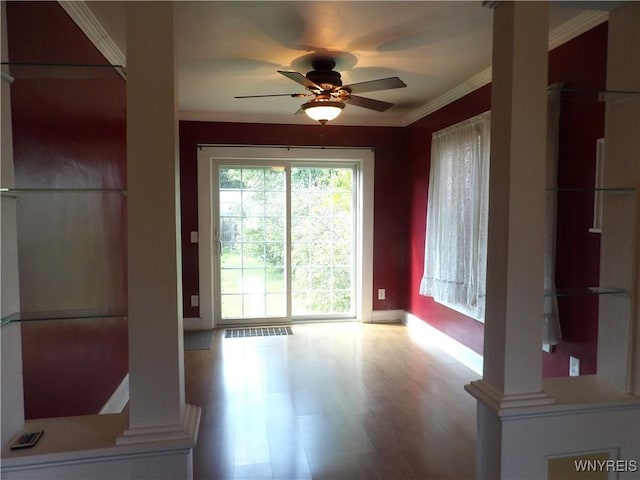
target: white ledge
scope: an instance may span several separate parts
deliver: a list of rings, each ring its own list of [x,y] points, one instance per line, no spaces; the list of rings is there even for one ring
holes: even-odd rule
[[[543,379],[543,391],[517,395],[504,395],[483,379],[473,382],[465,386],[465,390],[480,402],[492,409],[502,419],[527,418],[534,416],[554,416],[599,411],[640,409],[640,396],[633,395],[616,389],[608,385],[596,375],[587,376],[551,378]]]
[[[27,421],[23,430],[16,435],[44,429],[44,434],[38,443],[32,448],[17,450],[10,450],[10,442],[2,448],[2,464],[0,471],[4,474],[11,471],[30,470],[34,468],[50,468],[62,465],[78,464],[161,455],[170,455],[176,452],[188,452],[196,445],[201,408],[187,405],[181,434],[165,435],[157,430],[154,435],[134,436],[129,437],[129,443],[123,444],[117,442],[128,425],[128,411],[117,414],[51,418]]]

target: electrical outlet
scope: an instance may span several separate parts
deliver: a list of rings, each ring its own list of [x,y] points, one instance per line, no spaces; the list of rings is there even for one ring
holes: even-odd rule
[[[580,361],[577,357],[570,356],[569,369],[569,376],[579,376],[580,374]]]
[[[378,300],[385,300],[386,297],[386,293],[385,289],[378,289]]]
[[[190,234],[190,239],[191,243],[198,243],[198,232],[196,231],[191,231]]]
[[[199,305],[199,296],[197,295],[191,295],[191,306],[194,307],[198,307]]]

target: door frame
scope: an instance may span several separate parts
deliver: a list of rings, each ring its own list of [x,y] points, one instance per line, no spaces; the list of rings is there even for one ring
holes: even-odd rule
[[[332,163],[343,161],[354,163],[358,166],[358,181],[356,240],[359,247],[356,262],[356,320],[370,323],[373,309],[373,225],[374,203],[374,169],[375,157],[373,149],[369,148],[264,146],[202,145],[198,145],[198,247],[200,316],[198,328],[203,329],[215,328],[220,319],[214,318],[215,247],[214,242],[218,225],[214,222],[213,195],[217,191],[214,179],[218,177],[213,167],[220,160],[231,164],[235,161],[268,162],[282,160],[305,162]]]

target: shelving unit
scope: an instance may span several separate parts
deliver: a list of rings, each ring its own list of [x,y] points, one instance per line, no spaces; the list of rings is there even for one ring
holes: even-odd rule
[[[563,283],[557,288],[545,290],[544,294],[545,298],[561,299],[560,310],[560,324],[569,319],[569,326],[574,316],[579,315],[589,321],[602,317],[602,309],[599,305],[607,299],[617,302],[628,302],[632,297],[630,284],[619,278],[603,277],[593,279],[594,267],[598,268],[604,255],[595,256],[593,248],[602,238],[602,221],[605,203],[609,203],[608,216],[612,211],[611,206],[613,202],[636,203],[636,188],[634,176],[604,176],[605,171],[604,152],[606,147],[604,139],[600,138],[592,147],[583,145],[585,152],[592,148],[596,158],[595,171],[595,182],[584,186],[584,176],[571,176],[572,170],[567,169],[567,165],[574,165],[570,168],[585,168],[571,163],[563,165],[564,178],[556,180],[555,176],[547,176],[548,185],[544,188],[548,197],[547,205],[562,205],[561,210],[565,217],[557,219],[556,232],[562,232],[562,244],[554,247],[560,249],[558,255],[564,255],[562,276],[557,279]],[[548,88],[558,95],[563,108],[572,108],[572,112],[582,111],[583,104],[586,112],[598,107],[599,102],[603,102],[607,112],[613,109],[640,101],[640,91],[622,88],[590,89],[566,87],[563,83]],[[588,262],[589,267],[575,271],[583,272],[586,276],[583,285],[575,275],[567,274],[567,265],[576,266],[576,258],[566,249],[572,249],[571,241],[585,242],[580,253],[588,252],[587,256],[582,257],[582,262]],[[565,222],[571,215],[576,215],[576,222],[583,222],[582,211],[576,212],[578,206],[582,207],[593,202],[593,222],[584,225],[584,230],[580,230],[577,223]],[[599,234],[597,238],[583,236],[586,232]],[[612,125],[608,118],[607,126]],[[562,263],[557,262],[558,269]],[[609,165],[608,172],[613,170]],[[593,363],[595,365],[595,351]],[[594,326],[591,331],[596,331]]]
[[[126,196],[126,189],[114,188],[26,188],[4,187],[0,187],[0,194],[4,197],[15,197],[21,194],[44,193],[119,193]]]
[[[90,309],[68,310],[38,311],[39,312],[17,312],[3,317],[0,321],[1,326],[11,323],[60,320],[85,320],[111,318],[127,318],[127,311],[124,306],[119,308]]]
[[[3,282],[16,284],[10,291],[3,288],[3,307],[0,322],[4,344],[12,341],[10,362],[3,352],[3,388],[18,392],[11,401],[21,405],[3,406],[3,418],[16,417],[11,423],[19,425],[27,418],[98,413],[127,374],[126,237],[126,214],[127,210],[125,128],[126,95],[122,87],[126,69],[116,65],[1,62],[0,67],[3,91],[3,176],[0,188],[3,240],[9,248],[3,250]],[[82,391],[69,399],[68,384],[82,383]],[[6,152],[13,151],[20,164],[14,165],[13,156],[5,153],[5,145],[12,146]],[[16,426],[3,429],[3,442]]]
[[[73,80],[109,79],[126,78],[126,68],[120,65],[90,64],[39,63],[33,62],[0,62],[0,69],[3,76],[7,75],[13,79],[50,79]]]
[[[553,290],[555,291],[548,290],[544,292],[544,297],[579,297],[588,296],[611,295],[628,295],[630,291],[622,289],[610,287],[585,287],[583,288]]]
[[[185,404],[182,356],[179,274],[176,232],[179,217],[175,171],[176,152],[175,98],[163,88],[173,82],[172,5],[166,4],[127,4],[127,38],[131,81],[124,85],[125,69],[119,66],[89,64],[103,60],[99,49],[94,50],[83,35],[57,7],[44,9],[57,17],[42,30],[36,21],[25,30],[16,19],[30,21],[29,10],[14,6],[9,31],[11,42],[2,37],[3,60],[8,59],[7,44],[13,59],[62,58],[88,60],[87,64],[3,63],[1,69],[3,96],[3,140],[14,138],[15,165],[3,148],[2,235],[11,227],[11,249],[3,242],[3,276],[24,288],[10,292],[11,302],[3,302],[3,423],[3,442],[6,446],[12,436],[37,424],[46,434],[30,451],[2,452],[2,478],[89,478],[192,477],[192,450],[196,442],[200,408]],[[31,384],[52,380],[64,385],[65,400],[86,402],[90,381],[99,381],[108,397],[107,377],[127,385],[128,411],[111,415],[67,415],[58,418],[26,421],[22,411],[22,375],[26,362],[42,361],[48,369],[55,359],[70,363]],[[11,362],[5,362],[5,344],[15,345]],[[28,354],[19,350],[24,341],[37,343]],[[52,398],[40,394],[42,404],[56,404]],[[52,31],[62,42],[46,43]],[[70,342],[57,351],[49,350],[63,343],[59,335]],[[10,402],[4,401],[6,391],[16,392]],[[77,367],[85,368],[78,376],[69,371]],[[135,129],[136,135],[127,135],[128,127]],[[16,259],[10,267],[4,259]],[[159,41],[148,42],[150,34]]]

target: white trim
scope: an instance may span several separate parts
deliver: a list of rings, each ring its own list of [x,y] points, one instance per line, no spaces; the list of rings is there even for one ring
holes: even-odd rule
[[[65,11],[110,64],[117,65],[126,66],[126,56],[119,48],[84,1],[65,1],[59,0],[58,2]]]
[[[186,404],[183,409],[180,423],[173,425],[163,425],[153,426],[131,427],[118,436],[115,442],[117,446],[172,441],[181,441],[186,442],[188,447],[194,447],[197,441],[197,437],[201,415],[201,408],[190,404]]]
[[[7,72],[3,71],[0,71],[0,75],[2,80],[8,82],[9,84],[13,83],[13,82],[15,79],[12,75]]]
[[[530,392],[515,394],[506,394],[497,389],[490,383],[483,379],[469,382],[464,388],[469,393],[477,400],[490,408],[500,416],[518,415],[519,409],[536,408],[551,405],[555,403],[555,399],[545,392]]]
[[[363,322],[371,322],[373,303],[373,230],[374,208],[374,169],[375,157],[373,149],[365,147],[357,148],[334,148],[269,146],[215,145],[199,146],[198,157],[198,229],[201,238],[198,245],[199,259],[200,317],[202,321],[202,328],[216,328],[213,287],[214,258],[213,245],[216,234],[214,226],[212,205],[213,185],[215,185],[213,164],[216,159],[235,161],[263,161],[278,160],[312,162],[317,161],[350,161],[358,163],[359,172],[358,217],[357,235],[361,246],[356,265],[358,283],[356,287],[356,318]]]
[[[405,323],[412,333],[418,335],[420,340],[427,341],[430,345],[434,345],[440,348],[452,357],[472,370],[479,375],[483,375],[483,357],[471,349],[448,336],[411,313],[407,313]]]
[[[476,317],[476,313],[474,309],[465,305],[461,304],[450,303],[440,300],[436,300],[434,297],[435,302],[440,304],[447,308],[451,309],[481,323],[484,323],[484,319],[478,318]]]
[[[448,91],[432,100],[419,109],[411,113],[404,119],[403,126],[407,126],[459,99],[490,83],[492,79],[492,69],[489,67]]]
[[[214,231],[213,226],[212,198],[213,194],[212,162],[208,155],[203,155],[203,149],[199,149],[197,165],[198,205],[198,224],[199,240],[198,244],[199,286],[199,308],[202,327],[206,329],[216,328],[213,313],[213,259],[214,255],[213,248]]]
[[[372,312],[371,321],[373,323],[393,323],[398,322],[405,323],[405,319],[406,313],[404,310],[376,310]]]
[[[492,68],[489,67],[448,91],[432,100],[419,109],[406,116],[403,122],[402,126],[407,126],[482,87],[488,84],[492,81]],[[549,32],[549,51],[575,38],[589,30],[608,20],[608,12],[587,10],[581,13],[569,21]]]
[[[100,412],[100,414],[110,414],[122,412],[129,400],[129,375],[128,372],[107,402],[106,402]]]
[[[188,318],[183,318],[183,331],[187,331],[204,330],[213,327],[209,327],[210,322],[206,322],[204,318],[200,317],[190,317]]]
[[[600,24],[606,22],[609,17],[608,12],[602,11],[588,10],[581,13],[567,22],[551,31],[549,34],[549,51],[577,37]]]

